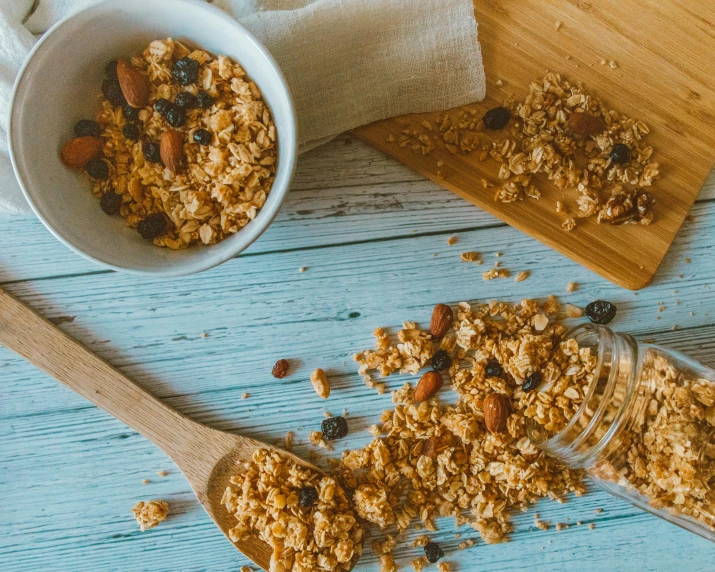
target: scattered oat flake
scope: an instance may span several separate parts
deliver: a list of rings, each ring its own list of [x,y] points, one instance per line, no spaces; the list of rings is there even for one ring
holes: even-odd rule
[[[500,79],[496,81],[496,85],[499,87],[503,87],[504,83],[501,79]]]
[[[595,524],[590,522],[588,526],[589,530],[593,530],[595,528]]]
[[[527,279],[530,275],[530,271],[522,271],[518,272],[515,278],[515,282],[521,282]]]
[[[510,270],[503,268],[494,268],[488,271],[487,271],[482,274],[484,280],[490,280],[498,278],[508,278],[510,275]]]
[[[307,267],[300,267],[299,270],[299,272],[303,273],[304,272],[307,270]]]
[[[450,236],[447,240],[447,244],[451,246],[455,244],[457,242],[457,238],[454,236]]]
[[[572,282],[568,282],[566,288],[567,293],[572,293],[577,290],[579,286],[578,283]]]
[[[250,397],[250,393],[246,392],[245,392],[241,395],[241,399],[248,399]]]
[[[544,531],[549,530],[550,526],[550,522],[549,521],[537,520],[535,518],[534,524],[537,528]]]
[[[169,475],[169,471],[163,470],[159,471],[156,474],[161,477],[165,477],[165,476]]]
[[[201,332],[200,337],[202,338],[206,338],[208,336],[207,332]]]
[[[293,445],[294,441],[294,432],[290,431],[289,431],[285,434],[284,439],[284,446],[286,450],[292,450]]]
[[[466,262],[477,262],[481,257],[480,253],[475,251],[471,251],[467,252],[463,252],[460,256],[461,260],[465,261]]]
[[[555,28],[558,32],[563,26],[563,23],[560,21],[556,21],[555,24]]]
[[[151,481],[148,479],[143,479],[141,482],[142,485],[145,485],[150,483]]]
[[[243,566],[240,568],[240,572],[253,572],[252,568],[251,568],[248,566]]]

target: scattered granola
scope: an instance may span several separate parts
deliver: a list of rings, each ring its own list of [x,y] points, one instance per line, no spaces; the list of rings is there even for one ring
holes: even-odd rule
[[[461,260],[467,262],[476,262],[481,264],[481,256],[479,252],[469,251],[470,252],[465,252],[460,255]]]
[[[510,272],[508,269],[495,267],[488,271],[485,271],[482,276],[485,281],[494,279],[499,278],[507,278],[510,276]]]
[[[578,289],[578,284],[574,282],[569,282],[566,287],[566,291],[569,293],[572,293]]]
[[[159,500],[153,500],[149,501],[139,501],[131,510],[132,513],[140,527],[142,532],[156,526],[165,520],[169,511],[169,505],[165,501]]]
[[[517,273],[517,274],[514,281],[517,282],[521,282],[525,280],[530,276],[531,272],[529,271],[521,271]]]

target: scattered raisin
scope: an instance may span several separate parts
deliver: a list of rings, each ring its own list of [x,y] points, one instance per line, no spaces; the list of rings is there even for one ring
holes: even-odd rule
[[[162,214],[158,213],[153,213],[138,223],[137,228],[140,235],[146,240],[153,240],[165,232],[167,224],[166,220]]]
[[[300,506],[304,508],[308,508],[312,506],[317,502],[318,498],[318,493],[315,487],[309,485],[300,489],[299,498],[299,502]]]
[[[321,429],[324,437],[327,441],[331,441],[345,437],[348,432],[348,426],[346,420],[341,416],[335,416],[323,420],[321,424]]]
[[[526,378],[522,386],[522,390],[527,393],[533,391],[541,385],[542,380],[542,376],[540,372],[534,372]]]
[[[118,80],[108,78],[103,81],[101,88],[102,93],[104,96],[112,105],[119,106],[123,105],[126,101],[120,86]]]
[[[170,109],[174,107],[174,104],[169,100],[165,98],[161,98],[156,101],[154,105],[154,109],[163,116],[166,116],[166,114]]]
[[[117,215],[120,211],[120,207],[122,203],[122,197],[118,194],[111,190],[105,192],[102,196],[100,200],[100,205],[104,213],[108,215]]]
[[[181,127],[185,124],[187,119],[185,110],[179,107],[173,106],[172,108],[168,109],[165,116],[168,123],[173,127],[177,128]]]
[[[172,72],[172,76],[176,82],[182,85],[187,85],[198,82],[199,62],[187,56],[178,60],[174,65]]]
[[[202,90],[198,92],[197,99],[198,106],[202,109],[208,109],[213,105],[214,101],[213,97],[209,93]]]
[[[429,563],[435,563],[444,556],[444,552],[438,544],[434,542],[428,542],[424,547],[425,556]]]
[[[88,175],[92,178],[96,180],[101,180],[106,179],[109,175],[109,167],[107,163],[101,158],[94,158],[87,163],[86,167],[86,171]]]
[[[592,323],[603,325],[607,325],[615,318],[617,311],[617,307],[613,304],[609,302],[601,300],[597,300],[587,305],[585,311],[586,315]]]
[[[139,112],[140,110],[131,106],[127,103],[122,105],[122,112],[124,117],[129,121],[133,122],[139,120]]]
[[[499,378],[503,376],[503,369],[499,362],[495,360],[490,360],[487,364],[485,368],[485,372],[487,377],[494,377]]]
[[[111,60],[105,67],[105,74],[108,79],[118,81],[117,68],[118,60]]]
[[[622,143],[614,146],[610,156],[612,163],[619,164],[624,164],[630,161],[631,156],[631,152],[628,146]]]
[[[87,136],[98,137],[101,135],[101,126],[97,122],[92,120],[82,119],[77,122],[74,127],[74,132],[77,137],[83,137]]]
[[[125,138],[132,141],[137,141],[140,137],[140,131],[138,126],[134,123],[128,123],[123,126],[122,132]]]
[[[193,94],[189,92],[181,92],[175,97],[174,104],[179,107],[187,109],[191,109],[197,107],[197,97]]]
[[[158,143],[154,142],[145,142],[142,146],[143,155],[148,162],[155,163],[161,163],[160,147]]]
[[[508,124],[511,118],[511,113],[506,107],[498,107],[488,111],[484,116],[483,121],[486,128],[492,130],[501,130]]]
[[[431,363],[432,369],[435,371],[442,371],[447,369],[452,365],[452,360],[449,354],[445,350],[441,349],[436,352],[432,358]]]
[[[289,364],[288,360],[284,359],[279,359],[275,364],[272,370],[272,374],[274,378],[280,379],[285,378],[287,374],[289,369]]]
[[[212,140],[212,136],[210,132],[205,129],[198,129],[193,133],[193,138],[195,142],[203,146],[207,146],[211,144]]]

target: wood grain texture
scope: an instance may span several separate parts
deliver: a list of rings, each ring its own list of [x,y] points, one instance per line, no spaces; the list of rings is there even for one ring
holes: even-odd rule
[[[0,280],[6,288],[179,412],[213,428],[278,444],[288,430],[296,431],[296,454],[308,458],[308,431],[318,429],[324,411],[348,412],[350,435],[336,446],[335,457],[372,439],[365,429],[392,405],[389,395],[379,396],[363,385],[350,356],[374,343],[370,332],[378,325],[396,330],[406,318],[427,324],[433,303],[561,295],[562,301],[582,306],[597,297],[615,301],[620,312],[613,327],[684,351],[715,367],[715,262],[715,178],[705,188],[669,252],[652,286],[638,293],[624,291],[478,209],[358,141],[345,136],[301,159],[296,185],[275,223],[248,254],[198,276],[161,280],[103,272],[66,250],[33,219],[0,220],[4,246],[0,251]],[[13,572],[139,572],[234,572],[248,563],[222,536],[197,502],[185,478],[156,446],[7,350],[0,348],[0,567]],[[541,570],[679,570],[685,561],[694,570],[710,570],[715,553],[712,545],[600,491],[561,504],[545,500],[528,513],[515,515],[515,529],[508,544],[487,547],[470,528],[455,529],[451,520],[439,520],[435,535],[458,572]],[[528,281],[481,280],[483,268],[459,261],[460,252],[479,249],[490,263],[498,251],[507,269],[533,271]],[[172,508],[167,522],[142,534],[128,511],[138,500],[166,499]],[[332,394],[326,402],[316,397],[307,378],[314,367],[323,367],[331,378]],[[560,532],[534,529],[533,512],[552,522],[585,523]],[[278,357],[291,360],[291,375],[275,381],[269,371]],[[396,554],[404,570],[419,553],[410,547],[412,531]],[[356,570],[374,572],[380,568],[369,551]],[[478,541],[470,550],[458,551],[457,544],[468,537]],[[411,377],[388,378],[390,389],[396,389]],[[581,286],[568,296],[564,285],[572,279]],[[452,234],[459,240],[453,247],[445,242]]]
[[[468,107],[482,114],[511,95],[523,98],[531,81],[540,78],[547,69],[583,83],[613,108],[643,120],[653,129],[648,139],[661,166],[662,178],[652,187],[656,199],[655,222],[647,227],[598,225],[593,219],[579,220],[577,228],[568,234],[560,228],[565,216],[555,213],[555,200],[568,195],[541,177],[535,178],[543,198],[506,204],[493,201],[494,190],[482,188],[482,177],[498,184],[498,165],[493,161],[480,162],[477,155],[451,155],[442,145],[426,157],[387,141],[388,135],[398,139],[403,128],[419,128],[423,120],[434,122],[439,113],[405,116],[379,122],[354,131],[359,137],[455,193],[619,285],[633,290],[649,285],[715,161],[715,58],[715,4],[710,0],[637,0],[626,2],[615,0],[487,0],[474,2],[488,83],[487,100]],[[601,64],[601,59],[617,61],[617,70]],[[559,20],[564,26],[557,32],[555,24]],[[500,137],[482,134],[483,139]],[[437,161],[444,161],[444,167],[437,167]]]

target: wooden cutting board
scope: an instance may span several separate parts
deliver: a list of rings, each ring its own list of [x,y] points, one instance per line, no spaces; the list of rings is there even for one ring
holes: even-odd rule
[[[391,134],[397,141],[404,128],[420,129],[423,120],[434,121],[439,113],[405,116],[378,122],[356,130],[357,136],[436,182],[615,283],[629,289],[641,289],[650,283],[715,162],[715,0],[476,0],[475,8],[488,83],[487,100],[467,108],[477,109],[480,115],[512,94],[521,100],[527,92],[530,81],[541,78],[547,70],[558,72],[574,82],[582,82],[611,108],[645,121],[653,130],[647,138],[661,167],[661,179],[651,188],[656,199],[655,220],[650,226],[633,225],[611,226],[579,218],[576,230],[567,233],[560,228],[566,215],[555,213],[555,200],[575,195],[575,191],[559,191],[544,178],[535,179],[543,198],[506,204],[493,201],[494,189],[483,189],[482,178],[497,184],[498,165],[492,160],[480,162],[477,153],[456,156],[439,146],[426,157],[387,139]],[[617,62],[617,69],[601,64],[601,59]]]

